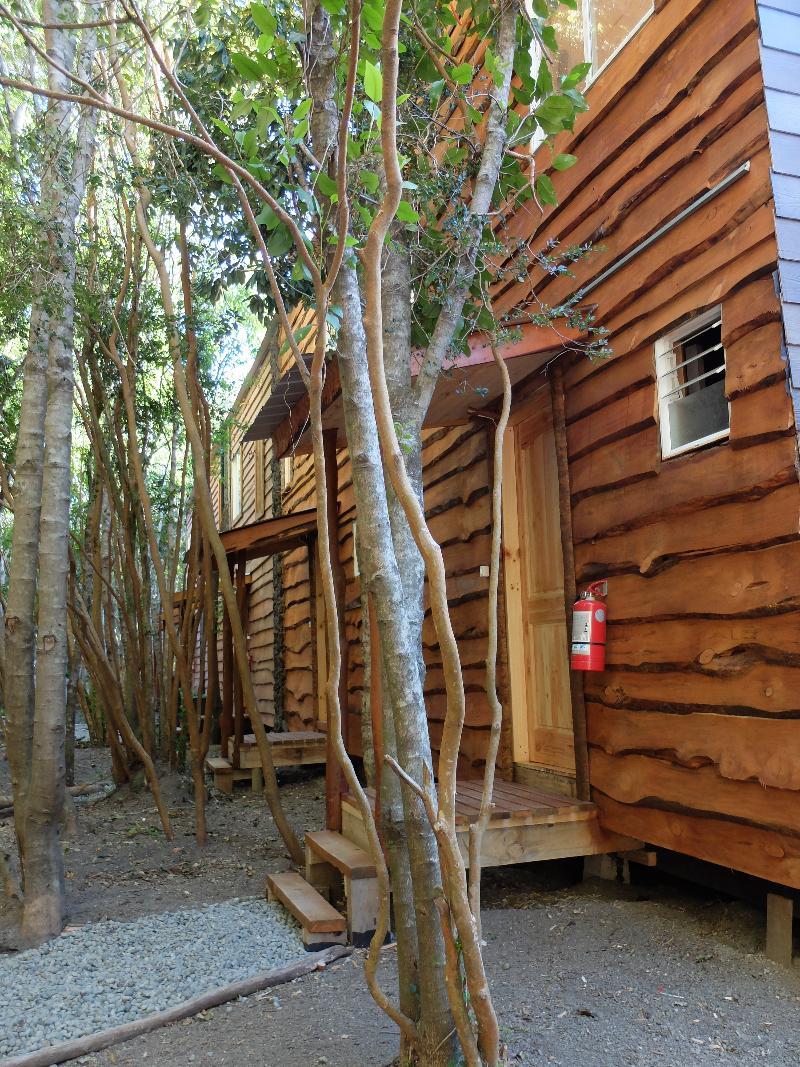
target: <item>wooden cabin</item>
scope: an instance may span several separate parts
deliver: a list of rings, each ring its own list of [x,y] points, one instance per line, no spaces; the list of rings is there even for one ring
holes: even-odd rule
[[[589,0],[568,16],[570,64],[588,55],[599,70],[586,93],[591,108],[557,144],[579,160],[571,170],[551,174],[561,203],[542,212],[532,201],[516,214],[510,229],[541,247],[547,240],[602,245],[570,278],[531,274],[495,292],[495,307],[505,315],[524,305],[533,289],[551,305],[579,289],[609,333],[612,357],[594,363],[556,347],[547,331],[522,324],[521,337],[505,353],[514,384],[513,422],[506,442],[500,693],[505,712],[498,777],[539,794],[564,798],[576,793],[576,766],[587,765],[592,805],[603,830],[800,889],[800,561],[797,415],[800,405],[800,14],[796,0],[665,0],[603,4]],[[424,439],[425,504],[432,531],[444,549],[452,614],[462,654],[469,703],[459,768],[464,781],[481,776],[490,720],[484,686],[488,577],[491,434],[499,384],[486,347],[477,337],[459,378],[487,391],[484,399],[445,376],[433,401]],[[314,509],[316,497],[304,431],[308,400],[270,333],[233,412],[234,431],[221,510],[223,528],[234,529]],[[326,722],[320,694],[326,651],[312,545],[252,562],[249,610],[250,645],[261,701],[281,729],[309,731]],[[326,425],[337,437],[338,551],[345,579],[347,742],[352,753],[361,752],[363,606],[353,547],[354,504],[333,364],[326,389]],[[574,589],[607,579],[607,669],[569,678],[568,607]],[[444,711],[444,688],[433,626],[425,620],[426,694],[432,744],[438,745]],[[550,154],[542,151],[536,169],[547,170]]]

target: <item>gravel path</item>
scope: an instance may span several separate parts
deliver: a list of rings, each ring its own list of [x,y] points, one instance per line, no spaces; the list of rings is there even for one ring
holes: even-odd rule
[[[14,990],[14,998],[0,997],[0,1057],[26,1052],[138,1019],[214,989],[303,958],[304,950],[297,925],[280,906],[254,898],[141,917],[131,922],[102,921],[69,930],[60,937],[35,949],[0,958],[0,989]]]

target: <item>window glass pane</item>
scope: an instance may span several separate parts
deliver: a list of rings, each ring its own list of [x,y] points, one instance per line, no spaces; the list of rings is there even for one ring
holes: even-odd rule
[[[629,34],[648,13],[652,6],[652,0],[590,0],[593,24],[593,73],[603,66],[623,43]]]
[[[237,451],[232,458],[230,467],[231,475],[231,521],[235,520],[239,515],[241,511],[241,452]]]
[[[557,85],[557,78],[567,75],[576,65],[585,61],[584,36],[584,23],[581,3],[579,2],[575,11],[561,5],[552,21],[556,34],[556,38],[559,50],[551,67],[554,81]]]
[[[664,404],[669,433],[669,448],[675,450],[724,432],[729,428],[729,407],[725,392],[725,355],[721,339],[721,323],[716,323],[676,343],[668,355],[671,368],[659,377],[659,388]]]

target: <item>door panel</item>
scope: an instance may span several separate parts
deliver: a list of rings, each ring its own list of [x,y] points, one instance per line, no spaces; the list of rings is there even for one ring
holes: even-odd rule
[[[569,673],[566,643],[566,620],[563,565],[559,511],[558,475],[549,392],[544,391],[535,411],[514,427],[514,440],[521,603],[524,640],[523,644],[528,760],[559,771],[574,772],[574,752]]]

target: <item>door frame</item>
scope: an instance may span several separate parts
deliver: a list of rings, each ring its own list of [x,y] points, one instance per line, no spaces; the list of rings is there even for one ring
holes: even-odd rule
[[[503,483],[502,500],[503,534],[502,545],[509,688],[511,707],[512,749],[515,776],[532,784],[549,784],[574,792],[575,773],[535,764],[530,749],[530,729],[527,673],[525,657],[525,630],[522,591],[522,564],[519,531],[519,503],[521,488],[518,481],[516,463],[516,436],[519,426],[536,414],[544,403],[552,403],[549,379],[511,410],[503,453]],[[567,634],[565,630],[565,655]]]

